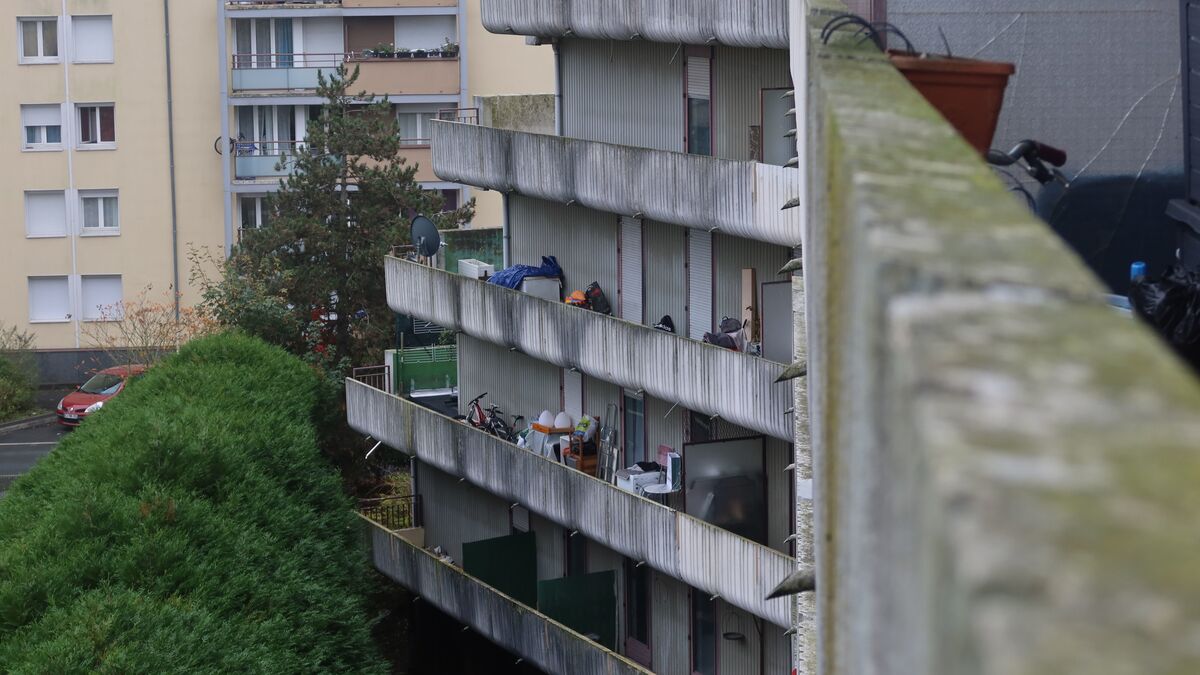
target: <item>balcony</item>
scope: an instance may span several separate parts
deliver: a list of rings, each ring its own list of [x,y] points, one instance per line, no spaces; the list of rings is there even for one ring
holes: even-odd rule
[[[254,142],[240,141],[234,144],[234,179],[239,181],[256,180],[277,180],[291,173],[290,163],[285,158],[295,155],[300,143],[296,141],[284,141]]]
[[[576,368],[588,375],[708,414],[770,436],[791,441],[795,432],[788,412],[792,405],[791,386],[774,382],[786,366],[765,359],[725,349],[635,323],[531,296],[517,291],[388,256],[385,262],[388,303],[392,309],[489,342],[515,349],[534,358],[566,368]]]
[[[520,656],[548,673],[603,673],[617,675],[645,675],[649,672],[631,661],[472,577],[453,565],[442,561],[413,543],[401,533],[391,531],[384,525],[364,516],[371,544],[371,555],[374,566],[385,575],[501,647]]]
[[[787,49],[789,45],[789,0],[688,0],[684,14],[675,3],[634,0],[611,0],[607,2],[581,2],[569,0],[482,0],[482,23],[489,32],[555,38],[572,35],[587,39],[627,41],[633,39],[699,45],[719,44],[738,47]]]
[[[352,70],[357,65],[360,70],[359,80],[355,83],[355,89],[382,95],[435,95],[458,96],[460,89],[460,61],[458,57],[412,58],[369,58],[355,57],[347,60],[347,68]]]
[[[269,10],[289,10],[293,12],[301,12],[307,10],[324,10],[324,15],[336,16],[342,14],[341,10],[347,10],[350,15],[379,10],[403,8],[456,7],[459,0],[227,0],[225,6],[228,11],[247,12]]]
[[[787,599],[765,600],[775,584],[794,571],[795,561],[789,556],[545,458],[391,394],[353,380],[346,381],[347,420],[354,429],[493,494],[522,505],[567,529],[578,531],[590,539],[726,601],[765,620],[786,627],[791,625],[791,605]],[[564,669],[550,672],[604,672]]]
[[[230,86],[233,93],[251,93],[301,91],[308,92],[315,91],[318,85],[318,73],[324,71],[327,75],[344,63],[350,71],[357,66],[361,72],[354,88],[380,95],[404,96],[409,95],[458,96],[460,88],[460,63],[458,57],[401,58],[367,58],[357,54],[333,54],[299,53],[295,54],[237,54],[232,57]]]
[[[793,169],[747,161],[738,161],[447,122],[433,123],[434,171],[446,180],[563,203],[574,202],[589,208],[624,215],[640,215],[657,221],[706,230],[717,228],[723,233],[789,247],[800,245],[804,209],[780,209],[800,192],[800,173]]]

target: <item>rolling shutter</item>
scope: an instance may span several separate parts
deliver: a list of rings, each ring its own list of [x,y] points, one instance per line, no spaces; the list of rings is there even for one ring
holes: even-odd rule
[[[642,220],[630,217],[621,217],[620,300],[620,315],[622,319],[643,324],[643,269]]]
[[[710,99],[711,83],[710,73],[711,59],[703,57],[688,57],[687,64],[687,98]]]
[[[702,339],[704,333],[713,331],[712,262],[712,234],[706,231],[690,230],[687,237],[688,269],[687,282],[688,306],[688,336],[694,339]]]

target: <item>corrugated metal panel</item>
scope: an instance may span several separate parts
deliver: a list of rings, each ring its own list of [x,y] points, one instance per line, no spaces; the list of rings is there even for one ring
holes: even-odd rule
[[[418,461],[418,492],[422,497],[426,547],[441,546],[458,565],[462,564],[462,544],[506,535],[510,533],[509,504],[487,492],[447,474],[433,466]]]
[[[600,42],[589,40],[565,39],[559,45],[562,88],[563,134],[570,137],[664,150],[682,151],[684,134],[683,67],[675,45],[646,42]]]
[[[724,675],[760,675],[763,671],[761,661],[762,637],[754,620],[750,615],[724,602],[717,602],[717,636],[720,641],[719,654],[719,674]],[[730,632],[741,633],[746,637],[742,640],[725,640],[722,635]]]
[[[711,97],[711,59],[706,57],[687,57],[687,98],[707,99]]]
[[[575,0],[489,0],[482,3],[482,23],[490,32],[552,37],[571,34],[595,40],[628,40],[635,35],[647,40],[672,44],[707,44],[711,41],[727,45],[756,48],[762,47],[787,48],[789,43],[789,0],[688,0],[684,3],[635,0],[612,0],[604,2],[581,2]]]
[[[718,233],[713,242],[715,272],[713,284],[714,307],[713,315],[718,320],[727,316],[740,319],[742,315],[741,272],[743,268],[755,268],[758,283],[787,279],[777,273],[790,259],[790,252],[787,248]],[[761,295],[757,287],[755,295]],[[757,301],[761,308],[761,297]]]
[[[563,393],[564,404],[563,409],[573,417],[580,417],[584,411],[584,386],[582,373],[568,369],[562,369]]]
[[[684,228],[654,221],[645,221],[643,231],[645,298],[644,323],[652,326],[665,315],[671,316],[679,333],[685,334],[687,330],[687,307],[686,284],[687,276],[686,257],[687,243]]]
[[[765,473],[767,480],[768,545],[784,553],[790,553],[790,547],[785,541],[792,533],[795,525],[792,495],[792,473],[785,470],[793,461],[792,445],[780,439],[767,438],[766,443]]]
[[[584,384],[585,412],[592,416],[602,417],[607,414],[607,405],[617,403],[619,411],[620,395],[620,389],[617,385],[592,377],[584,377]]]
[[[388,304],[394,311],[413,315],[476,338],[513,349],[560,367],[576,367],[587,375],[632,390],[642,389],[648,394],[752,428],[761,433],[789,440],[795,435],[786,410],[792,407],[792,387],[776,381],[784,366],[772,362],[600,314],[541,299],[502,287],[388,256],[385,261]]]
[[[540,516],[531,513],[529,519],[530,529],[535,533],[536,543],[537,575],[538,580],[544,580],[561,578],[564,574],[565,566],[563,532],[562,528]]]
[[[489,395],[481,402],[484,407],[495,402],[508,415],[524,415],[529,421],[545,409],[556,412],[562,409],[561,370],[553,365],[483,340],[460,334],[458,338],[460,414],[466,414],[465,404],[475,397],[485,392]]]
[[[677,452],[682,452],[685,409],[672,403],[646,395],[645,399],[645,408],[647,439],[647,446],[652,458],[657,456],[657,450],[660,445],[665,445],[672,448]]]
[[[629,321],[643,324],[643,225],[640,219],[628,217],[620,217],[621,240],[620,263],[621,267],[619,296],[621,305],[621,317]]]
[[[379,571],[450,616],[467,625],[501,647],[521,656],[547,673],[594,673],[604,675],[649,675],[648,671],[529,607],[522,605],[464,573],[457,567],[447,564],[380,526],[363,518],[370,539],[372,562]]]
[[[445,180],[566,204],[575,200],[579,205],[613,214],[632,215],[707,231],[717,227],[723,233],[791,247],[801,244],[804,209],[780,209],[800,192],[800,172],[796,169],[680,153],[447,122],[433,122],[433,162],[436,173]],[[571,217],[561,219],[563,225],[573,224]]]
[[[792,558],[683,513],[617,488],[398,397],[351,380],[347,382],[347,415],[350,426],[422,461],[506,500],[519,503],[533,512],[649,566],[778,625],[791,625],[789,599],[764,600],[767,594],[795,568]]]
[[[616,302],[617,276],[617,243],[619,235],[618,217],[612,214],[581,207],[512,195],[509,204],[509,227],[512,240],[512,264],[540,265],[542,256],[554,255],[564,271],[565,281],[564,293],[584,289],[593,281],[599,282],[612,303]]]
[[[690,614],[689,591],[686,585],[666,575],[655,572],[652,576],[651,636],[652,665],[655,672],[660,675],[690,675],[690,643],[688,639],[690,632]]]
[[[753,50],[722,47],[717,49],[712,61],[713,77],[712,105],[715,143],[714,154],[719,157],[737,160],[751,160],[750,127],[762,125],[761,102],[761,90],[765,88],[788,88],[790,84],[788,52],[784,50]],[[792,194],[774,207],[779,209],[785,201],[798,194]]]
[[[703,338],[704,334],[712,331],[715,324],[713,310],[714,290],[712,234],[702,231],[689,231],[687,243],[688,264],[688,337],[698,340]]]
[[[767,623],[763,628],[763,668],[762,673],[766,674],[771,673],[785,674],[790,672],[791,666],[791,653],[790,638],[786,635],[784,629]]]

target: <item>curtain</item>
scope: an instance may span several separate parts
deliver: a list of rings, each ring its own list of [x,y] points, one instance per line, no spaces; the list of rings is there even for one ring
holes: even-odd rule
[[[102,199],[104,212],[104,226],[110,228],[115,228],[119,227],[118,212],[118,197],[107,197]]]
[[[275,37],[276,67],[281,68],[292,68],[294,63],[293,55],[293,32],[292,19],[275,19]]]
[[[115,110],[113,106],[103,106],[99,108],[99,138],[101,142],[115,142]]]
[[[235,41],[235,68],[250,68],[253,64],[253,59],[247,55],[253,54],[252,39],[252,24],[251,20],[243,19],[234,19]]]

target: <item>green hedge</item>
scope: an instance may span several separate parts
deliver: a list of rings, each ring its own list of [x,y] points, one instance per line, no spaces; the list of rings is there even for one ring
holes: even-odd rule
[[[247,336],[223,335],[194,342],[143,377],[67,438],[0,500],[0,670],[12,672],[387,672],[371,642],[364,604],[368,568],[352,509],[333,470],[318,452],[312,419],[318,402],[318,377],[296,358]]]

